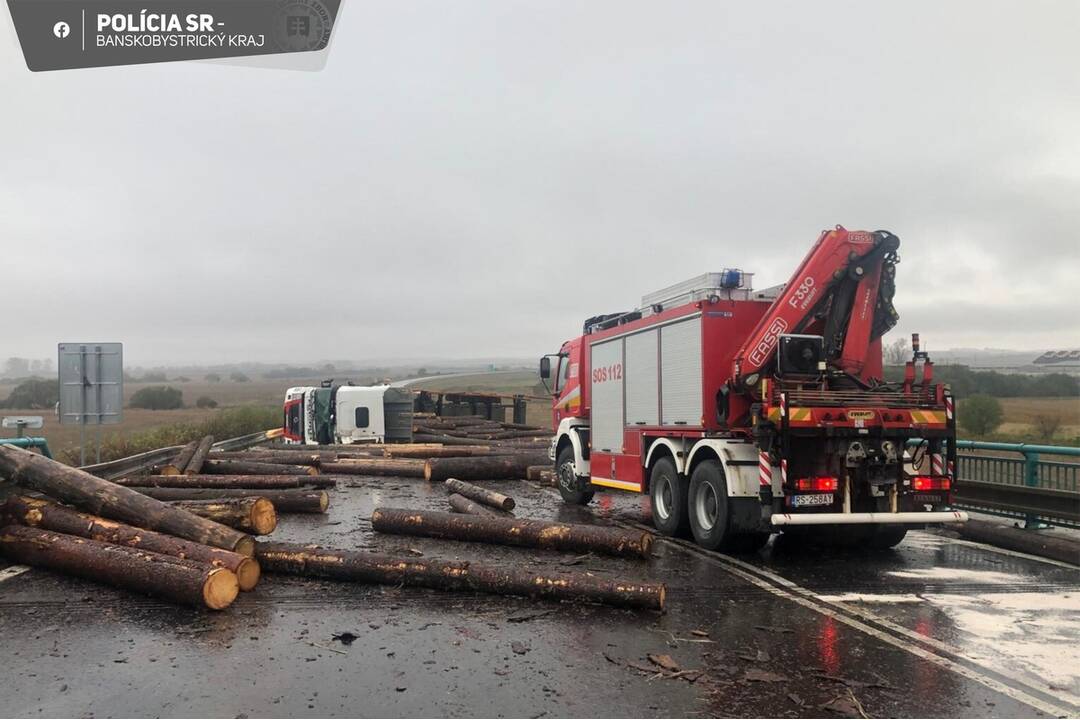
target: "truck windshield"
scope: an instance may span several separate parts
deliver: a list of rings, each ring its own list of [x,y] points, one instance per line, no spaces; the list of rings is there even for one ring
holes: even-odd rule
[[[561,392],[565,385],[569,377],[569,372],[570,364],[569,357],[565,356],[560,356],[558,370],[555,381],[555,389],[556,393]]]
[[[302,440],[303,434],[303,401],[299,399],[285,404],[285,430],[290,439]]]

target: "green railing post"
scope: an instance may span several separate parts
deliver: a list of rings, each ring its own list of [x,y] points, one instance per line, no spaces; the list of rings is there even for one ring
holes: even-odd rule
[[[1024,456],[1024,484],[1028,487],[1039,487],[1039,453],[1025,448],[1021,450]],[[1049,527],[1046,523],[1041,522],[1035,514],[1027,513],[1025,519],[1025,529],[1043,529]]]
[[[26,449],[37,447],[45,457],[53,459],[45,437],[34,437],[20,436],[15,438],[0,438],[0,444],[7,444]]]

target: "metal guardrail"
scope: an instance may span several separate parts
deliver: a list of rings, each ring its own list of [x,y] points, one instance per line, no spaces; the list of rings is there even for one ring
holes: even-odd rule
[[[957,440],[957,477],[954,490],[955,504],[959,507],[1025,520],[1025,527],[1036,527],[1049,524],[1080,528],[1080,462],[1041,459],[1045,455],[1080,458],[1080,448],[1072,447]],[[1015,456],[995,454],[988,453],[1009,453]]]
[[[183,446],[169,446],[103,463],[83,466],[80,469],[105,479],[115,479],[170,460],[181,450]],[[272,429],[217,442],[212,446],[213,450],[226,451],[239,450],[255,446],[280,436],[280,429]]]
[[[6,438],[0,438],[0,444],[10,445],[25,449],[34,448],[38,448],[44,456],[52,459],[52,455],[48,446],[47,441],[44,437],[24,437]]]

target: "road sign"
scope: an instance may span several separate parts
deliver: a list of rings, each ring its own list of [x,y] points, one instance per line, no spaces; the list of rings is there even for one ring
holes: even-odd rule
[[[116,424],[122,422],[123,386],[122,343],[60,343],[58,347],[59,396],[58,413],[61,424],[76,424],[80,426],[80,465],[84,464],[85,425],[94,425],[98,428],[96,447],[100,461],[100,426],[104,424]]]
[[[40,416],[4,416],[1,422],[3,428],[30,429],[38,429],[43,427],[43,418]]]
[[[122,421],[123,368],[121,343],[61,343],[58,347],[58,360],[60,392],[59,415],[61,424],[77,424],[81,425],[116,424]]]

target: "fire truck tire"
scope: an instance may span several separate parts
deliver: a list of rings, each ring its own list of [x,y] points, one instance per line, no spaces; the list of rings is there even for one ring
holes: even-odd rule
[[[701,547],[712,550],[719,549],[727,544],[732,536],[726,478],[718,460],[706,460],[695,467],[691,475],[689,491],[689,522],[695,542]]]
[[[594,491],[589,489],[588,480],[577,476],[574,470],[575,461],[574,450],[570,445],[562,449],[558,455],[556,463],[556,473],[558,489],[565,503],[576,505],[586,505],[593,499]]]
[[[674,463],[670,458],[665,457],[657,460],[650,472],[650,500],[653,524],[660,533],[667,536],[682,537],[690,537],[688,499],[689,481],[676,470]]]

